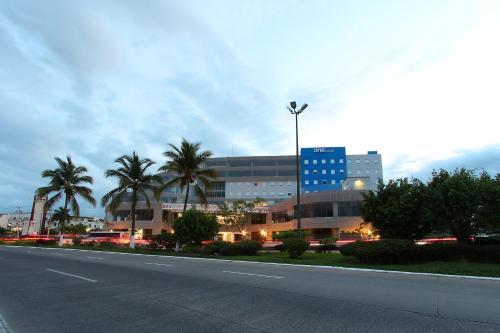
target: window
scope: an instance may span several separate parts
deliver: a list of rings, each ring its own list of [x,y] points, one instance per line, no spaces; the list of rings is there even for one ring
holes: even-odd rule
[[[336,184],[336,180],[331,180],[331,184]]]
[[[368,170],[366,170],[366,174],[370,174],[370,171]]]
[[[276,192],[271,192],[270,194],[272,197],[275,193]]]
[[[326,180],[322,180],[322,184],[325,185],[327,184],[327,181]]]
[[[309,180],[306,180],[304,181],[305,185],[309,185]]]
[[[344,202],[339,202],[338,205],[338,216],[359,216],[359,210],[361,206],[362,202],[358,201],[346,201]]]
[[[344,163],[344,160],[343,159],[339,159],[339,163],[342,164]]]
[[[330,172],[333,176],[335,174],[335,170],[333,169],[329,170],[332,172]]]
[[[240,196],[242,195],[242,192],[238,192],[237,195]]]
[[[361,173],[360,170],[357,170],[356,173],[357,174],[359,175]]]
[[[378,164],[380,162],[377,160],[372,161],[376,164]]]
[[[326,175],[326,170],[323,169],[322,172],[323,175]]]
[[[318,170],[313,170],[313,175],[318,175]]]
[[[341,169],[339,170],[342,175],[344,173],[344,169]]]
[[[365,160],[365,163],[368,164],[371,162],[369,160]]]
[[[318,184],[318,181],[316,180],[315,179],[313,183],[316,185]]]
[[[316,165],[317,164],[317,160],[313,160],[313,164]]]
[[[290,181],[289,180],[287,185],[290,186],[292,185],[292,182]]]
[[[330,163],[333,164],[335,164],[335,159],[330,159]]]
[[[279,186],[283,186],[283,182],[279,182]]]
[[[326,160],[324,159],[322,159],[321,162],[322,164],[326,164]]]
[[[356,161],[356,164],[359,164],[360,162],[360,160],[358,158]]]
[[[289,196],[292,196],[292,194],[293,193],[289,192],[288,191],[287,196],[291,197]]]
[[[304,164],[307,165],[309,164],[309,160],[304,160]]]
[[[378,170],[375,170],[375,173],[378,173]]]
[[[348,170],[348,174],[352,174],[352,171],[350,170]]]
[[[309,191],[305,191],[305,193],[311,193]]]
[[[349,164],[352,162],[351,159],[348,159],[347,162]]]
[[[262,195],[265,196],[266,194],[266,192],[262,192]]]
[[[307,175],[309,174],[309,170],[304,170],[304,174]]]
[[[283,196],[284,193],[283,192],[279,192],[279,195],[282,196]]]

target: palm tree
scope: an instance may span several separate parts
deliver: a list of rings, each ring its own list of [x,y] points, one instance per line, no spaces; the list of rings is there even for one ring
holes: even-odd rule
[[[107,207],[107,211],[114,212],[118,208],[119,204],[126,200],[130,195],[131,203],[131,218],[132,222],[129,247],[133,249],[135,246],[134,238],[135,234],[136,206],[140,198],[145,199],[148,209],[150,206],[150,202],[148,192],[155,193],[158,185],[162,183],[162,179],[159,175],[147,174],[146,172],[149,167],[156,163],[149,159],[140,159],[138,155],[134,151],[132,155],[123,155],[114,161],[120,164],[120,167],[116,169],[110,169],[105,172],[105,177],[116,177],[119,181],[119,186],[106,194],[102,198],[101,203],[103,207]]]
[[[78,217],[80,212],[77,196],[79,196],[94,206],[96,205],[96,201],[92,194],[92,190],[88,187],[81,185],[86,183],[93,184],[93,177],[84,174],[89,170],[83,166],[75,166],[72,161],[70,156],[67,156],[67,160],[65,161],[57,157],[55,159],[59,166],[58,168],[51,170],[44,170],[41,175],[45,178],[50,178],[49,185],[45,187],[38,188],[36,192],[36,196],[44,197],[53,194],[51,198],[46,201],[45,209],[49,209],[64,196],[65,201],[63,210],[67,212],[70,205],[74,215]],[[60,226],[60,235],[59,244],[63,245],[64,225],[65,219]]]
[[[70,221],[71,218],[69,209],[65,209],[62,207],[60,207],[52,213],[51,219],[53,223],[56,222],[58,222],[59,226],[64,225],[65,225],[65,223]]]
[[[190,189],[190,185],[193,184],[195,193],[203,204],[207,204],[207,199],[205,193],[198,183],[199,182],[203,185],[206,190],[212,187],[211,181],[217,177],[216,171],[212,169],[202,169],[201,165],[212,155],[212,151],[207,151],[199,152],[201,143],[191,143],[183,139],[179,148],[170,143],[171,150],[165,152],[163,155],[169,159],[164,165],[159,168],[159,171],[170,172],[174,174],[174,178],[165,183],[159,188],[158,195],[167,187],[175,184],[179,186],[182,190],[186,189],[183,212],[186,212]]]

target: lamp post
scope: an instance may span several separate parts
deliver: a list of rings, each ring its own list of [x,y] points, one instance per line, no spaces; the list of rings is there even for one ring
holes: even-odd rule
[[[299,110],[296,109],[297,105],[295,101],[292,101],[287,109],[289,110],[292,115],[295,115],[296,125],[296,174],[297,192],[296,196],[297,200],[297,225],[298,235],[300,239],[302,238],[301,223],[301,216],[300,195],[300,184],[299,161],[299,155],[298,132],[298,115],[304,111],[307,108],[308,104],[304,104]]]

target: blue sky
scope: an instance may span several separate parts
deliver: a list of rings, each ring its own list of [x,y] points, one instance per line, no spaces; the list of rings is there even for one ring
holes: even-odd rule
[[[96,180],[94,188],[97,198],[116,185],[102,174],[120,154],[136,151],[159,162],[168,142],[178,143],[182,137],[201,142],[217,156],[239,155],[292,154],[294,150],[294,121],[284,107],[293,99],[311,105],[300,119],[301,146],[347,146],[347,153],[364,153],[368,150],[378,150],[383,156],[385,179],[414,175],[426,179],[433,168],[483,168],[493,173],[500,172],[500,90],[500,1],[211,1],[67,1],[7,0],[0,4],[0,212],[13,210],[18,205],[29,210],[34,190],[46,182],[40,178],[40,170],[55,167],[53,157],[71,155],[77,163],[86,165]],[[101,215],[103,209],[86,207],[82,214]]]

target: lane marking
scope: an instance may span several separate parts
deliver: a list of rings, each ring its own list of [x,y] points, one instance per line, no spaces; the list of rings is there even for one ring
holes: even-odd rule
[[[99,257],[89,256],[85,256],[90,259],[104,260],[106,258]]]
[[[173,266],[169,264],[155,263],[149,262],[145,262],[145,264],[152,265],[163,266],[167,267],[171,267]]]
[[[237,274],[244,275],[255,276],[269,278],[282,279],[286,277],[276,276],[266,275],[251,273],[240,272],[230,271],[223,271],[221,272],[232,274]]]
[[[28,250],[24,250],[24,252],[31,253],[34,251]]]
[[[58,255],[63,256],[65,254],[59,253],[55,253]]]
[[[46,270],[52,272],[76,278],[91,282],[95,283],[98,281],[96,280],[95,280],[80,276],[67,273],[51,269],[47,268]]]

